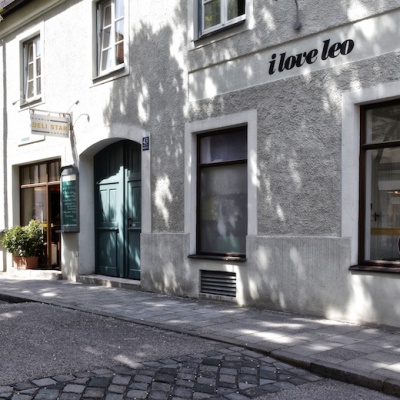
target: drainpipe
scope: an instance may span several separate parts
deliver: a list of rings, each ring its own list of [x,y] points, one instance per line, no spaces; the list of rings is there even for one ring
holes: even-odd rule
[[[2,130],[3,135],[2,139],[3,143],[3,152],[2,156],[3,160],[2,164],[3,176],[3,185],[2,195],[4,199],[4,227],[8,227],[8,198],[7,194],[8,180],[7,155],[8,129],[7,103],[6,68],[6,48],[4,39],[1,40],[3,63],[2,61],[3,72],[2,76],[3,98],[3,123]],[[2,259],[3,271],[7,270],[6,269],[6,253],[4,250]]]

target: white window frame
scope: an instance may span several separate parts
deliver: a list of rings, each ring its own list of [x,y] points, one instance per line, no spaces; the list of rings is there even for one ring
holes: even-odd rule
[[[205,19],[204,17],[205,13],[204,9],[205,5],[216,0],[199,0],[200,20],[200,24],[201,30],[200,35],[205,35],[222,29],[227,26],[233,25],[240,22],[245,20],[248,12],[248,1],[244,0],[245,6],[245,13],[235,18],[228,20],[227,10],[228,10],[228,0],[220,0],[221,4],[221,20],[220,24],[215,25],[209,28],[205,28]]]
[[[123,16],[118,18],[115,17],[115,0],[106,0],[104,1],[98,1],[94,2],[95,22],[96,46],[96,60],[95,77],[102,77],[116,71],[125,69],[127,65],[127,50],[129,41],[128,38],[127,13],[127,2],[123,0],[122,1],[124,9]],[[111,30],[110,37],[110,42],[108,47],[111,51],[110,59],[112,60],[112,64],[109,68],[102,70],[104,36],[103,25],[104,9],[107,5],[111,5],[111,22],[110,26]],[[115,41],[115,26],[116,22],[120,21],[123,20],[124,30],[124,38],[120,42]],[[122,43],[123,47],[123,62],[118,64],[116,62],[116,48],[118,43]]]
[[[247,236],[255,236],[258,234],[257,213],[257,190],[259,186],[259,177],[257,162],[257,110],[250,110],[229,115],[194,122],[186,124],[185,129],[185,195],[184,205],[185,215],[184,219],[185,233],[189,235],[189,250],[190,254],[196,254],[197,216],[196,212],[197,202],[197,136],[203,133],[247,125],[247,180],[248,188],[247,193],[248,199]]]
[[[22,98],[27,102],[31,102],[37,100],[41,98],[43,83],[42,76],[42,66],[43,62],[42,58],[43,48],[43,43],[40,34],[39,34],[28,40],[23,43],[23,94]],[[32,96],[28,96],[28,89],[29,83],[33,83],[33,92]],[[29,51],[32,46],[33,60],[29,62]],[[37,41],[40,45],[40,55],[41,56],[37,57]],[[37,59],[40,58],[40,73],[38,73],[37,66]],[[29,67],[32,63],[32,69],[33,73],[31,78],[29,75]],[[37,81],[40,80],[40,93],[38,90],[38,86]]]
[[[19,77],[20,81],[19,94],[14,94],[15,98],[14,101],[19,103],[19,107],[24,107],[34,102],[43,102],[45,91],[44,80],[46,75],[45,70],[45,46],[44,23],[42,22],[24,31],[16,37],[19,48],[18,47],[19,65],[20,71]],[[25,45],[37,37],[40,37],[41,47],[41,93],[28,99],[26,96],[26,75],[25,62],[26,58],[25,51]]]

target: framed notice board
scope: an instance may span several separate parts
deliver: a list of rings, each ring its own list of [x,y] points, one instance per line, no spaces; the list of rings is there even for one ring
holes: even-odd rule
[[[61,169],[61,218],[61,232],[79,232],[79,176],[77,168],[73,166],[68,166]]]

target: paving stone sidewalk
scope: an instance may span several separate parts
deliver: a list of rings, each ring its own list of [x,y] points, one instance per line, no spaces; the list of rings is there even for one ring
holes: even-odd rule
[[[140,363],[133,368],[122,365],[67,375],[59,375],[18,383],[14,385],[0,386],[0,399],[15,400],[68,400],[91,399],[119,400],[126,399],[192,400],[209,399],[245,400],[281,391],[323,379],[318,376],[255,352],[234,346],[222,345],[218,349],[207,353]]]
[[[65,280],[48,280],[19,278],[3,276],[0,280],[0,296],[41,302],[99,314],[146,325],[188,334],[223,342],[253,350],[319,375],[355,384],[400,397],[400,329],[374,328],[293,314],[258,310],[238,307],[230,303],[179,298],[135,290],[129,290],[69,282]]]

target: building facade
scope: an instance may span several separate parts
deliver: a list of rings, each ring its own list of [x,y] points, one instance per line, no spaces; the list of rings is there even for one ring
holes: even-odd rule
[[[0,61],[3,112],[0,118],[2,164],[0,207],[6,211],[0,220],[1,228],[27,223],[33,218],[42,220],[46,242],[43,268],[59,268],[64,278],[74,280],[83,275],[96,274],[138,280],[143,289],[182,296],[224,299],[244,305],[303,313],[356,322],[400,326],[400,310],[393,298],[400,292],[400,169],[395,169],[400,160],[400,0],[384,1],[348,0],[309,2],[298,0],[172,0],[166,1],[120,0],[12,1],[3,1],[0,26]],[[11,256],[4,254],[4,270],[11,270]]]

